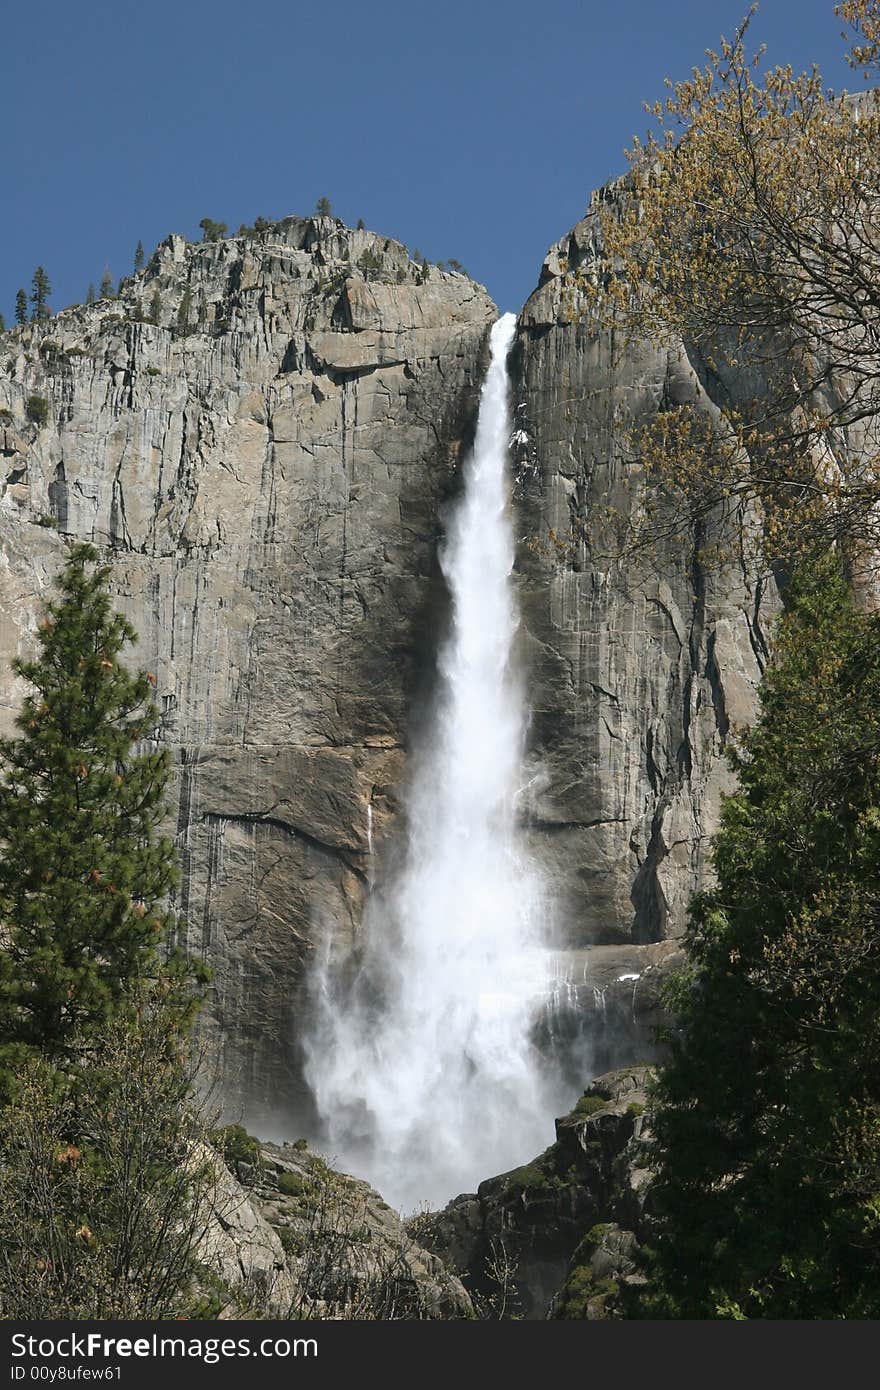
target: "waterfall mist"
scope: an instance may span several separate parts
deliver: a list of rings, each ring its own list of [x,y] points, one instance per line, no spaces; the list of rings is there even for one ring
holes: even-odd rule
[[[507,450],[510,428],[506,363],[516,319],[508,313],[491,330],[491,361],[481,395],[474,449],[465,464],[463,492],[451,517],[440,560],[452,601],[452,626],[439,658],[440,690],[424,747],[415,751],[413,776],[406,803],[407,842],[401,869],[392,882],[376,885],[368,900],[359,940],[351,953],[319,962],[313,976],[314,1021],[306,1042],[306,1070],[324,1126],[323,1145],[341,1166],[369,1179],[391,1203],[409,1212],[425,1201],[435,1206],[491,1175],[524,1162],[552,1141],[552,1108],[557,1098],[530,1039],[534,1019],[548,993],[548,910],[539,876],[529,863],[516,825],[515,800],[520,783],[526,712],[512,657],[518,619],[511,577],[514,553],[508,505]]]

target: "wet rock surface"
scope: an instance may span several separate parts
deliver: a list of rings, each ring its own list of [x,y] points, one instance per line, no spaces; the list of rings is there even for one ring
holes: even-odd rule
[[[440,1212],[416,1219],[413,1228],[420,1242],[439,1255],[458,1274],[478,1302],[497,1299],[503,1281],[510,1314],[530,1319],[550,1317],[594,1318],[607,1316],[606,1304],[622,1282],[636,1278],[634,1259],[649,1179],[643,1155],[646,1067],[610,1072],[593,1080],[571,1112],[556,1122],[556,1142],[529,1164],[481,1183],[476,1194],[462,1194]]]

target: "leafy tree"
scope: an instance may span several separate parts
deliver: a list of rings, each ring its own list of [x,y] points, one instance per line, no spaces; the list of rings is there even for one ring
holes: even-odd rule
[[[16,293],[15,308],[15,318],[16,324],[21,325],[25,324],[28,320],[28,304],[26,292],[24,288],[20,288]]]
[[[319,217],[328,217],[332,215],[332,206],[329,199],[323,196],[318,198],[315,209],[315,215]]]
[[[115,294],[113,279],[109,267],[104,270],[100,284],[99,295],[100,299],[113,298]]]
[[[135,273],[139,272],[144,267],[145,261],[145,255],[142,241],[138,239],[134,257],[133,268]]]
[[[695,900],[687,936],[688,968],[675,987],[671,1061],[661,1073],[652,1102],[655,1231],[651,1241],[649,1314],[674,1317],[863,1318],[880,1316],[880,616],[859,614],[835,565],[826,560],[809,579],[795,582],[792,609],[779,623],[774,660],[762,688],[760,718],[733,759],[743,790],[727,800],[712,851],[718,884]]]
[[[866,79],[871,69],[875,67],[880,59],[880,9],[875,0],[845,0],[835,7],[835,13],[847,23],[851,30],[851,48],[848,58],[851,67],[862,70]]]
[[[200,221],[199,226],[203,233],[203,242],[213,242],[221,240],[227,234],[227,224],[207,218],[204,218]]]
[[[61,1074],[75,1067],[77,1048],[115,1018],[131,1018],[138,993],[147,982],[160,983],[182,1028],[193,1009],[192,984],[198,973],[176,953],[167,958],[166,941],[176,922],[166,903],[177,876],[173,845],[158,829],[166,813],[164,797],[169,767],[169,754],[150,745],[159,718],[151,697],[154,679],[149,673],[131,674],[121,662],[123,647],[137,639],[129,621],[112,611],[108,588],[109,571],[90,545],[76,545],[60,577],[58,598],[48,603],[38,633],[39,651],[34,659],[13,662],[14,670],[30,686],[17,721],[20,735],[0,741],[0,1099],[14,1094],[17,1071],[30,1057],[44,1055]]]
[[[634,451],[658,485],[663,505],[650,511],[640,539],[653,543],[657,530],[689,530],[696,520],[760,508],[766,553],[789,562],[842,542],[853,561],[876,549],[880,536],[880,445],[875,432],[880,403],[877,327],[880,310],[880,93],[875,90],[854,103],[825,90],[818,69],[796,75],[789,66],[757,71],[763,53],[750,54],[746,46],[752,11],[731,39],[685,82],[667,83],[667,97],[650,108],[657,126],[628,152],[632,170],[623,204],[599,210],[607,261],[592,285],[575,268],[572,290],[598,305],[605,320],[633,335],[664,341],[684,338],[692,361],[720,409],[720,422],[711,428],[697,405],[670,405],[634,437]],[[852,27],[851,63],[869,70],[880,67],[880,0],[849,0],[835,9]],[[865,431],[864,447],[851,448],[843,428]]]
[[[32,320],[36,322],[42,322],[48,319],[51,314],[48,302],[48,298],[51,292],[50,283],[45,269],[41,266],[36,266],[32,280],[31,302],[32,308]]]

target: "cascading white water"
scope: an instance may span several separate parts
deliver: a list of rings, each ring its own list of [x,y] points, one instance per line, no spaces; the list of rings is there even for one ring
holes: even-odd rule
[[[548,1097],[542,1066],[529,1040],[531,1024],[548,991],[547,914],[539,878],[523,853],[513,806],[520,778],[526,714],[511,658],[518,621],[512,583],[513,543],[507,503],[508,387],[506,364],[516,319],[507,313],[491,329],[491,364],[482,390],[474,449],[465,466],[463,493],[452,518],[440,559],[452,601],[452,628],[440,657],[441,690],[426,745],[419,753],[407,805],[408,840],[401,874],[369,899],[355,959],[325,960],[315,976],[316,1020],[307,1043],[307,1074],[326,1129],[325,1146],[341,1166],[369,1179],[402,1210],[441,1203],[486,1177],[529,1159],[549,1142]]]

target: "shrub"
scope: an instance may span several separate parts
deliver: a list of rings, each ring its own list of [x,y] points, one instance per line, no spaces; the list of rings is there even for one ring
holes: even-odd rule
[[[212,1131],[209,1137],[212,1144],[222,1156],[227,1165],[231,1167],[240,1162],[252,1165],[260,1166],[262,1160],[259,1142],[254,1136],[250,1135],[242,1125],[232,1124]]]
[[[579,1117],[587,1117],[607,1107],[608,1101],[601,1097],[585,1094],[578,1101],[571,1113]]]
[[[40,428],[44,427],[48,420],[48,401],[43,397],[35,394],[28,396],[25,405],[25,411],[28,419]]]
[[[301,1176],[285,1169],[278,1177],[278,1189],[284,1196],[297,1197],[305,1195],[307,1188],[307,1184]]]
[[[199,1159],[202,1128],[186,1068],[179,1063],[180,1040],[174,1018],[166,1015],[162,1000],[144,993],[142,1011],[135,1023],[116,1019],[100,1038],[80,1036],[81,1083],[75,1089],[60,1089],[54,1068],[40,1057],[29,1061],[21,1072],[19,1102],[0,1111],[0,1308],[5,1319],[152,1319],[186,1314],[213,1186],[212,1166]]]

